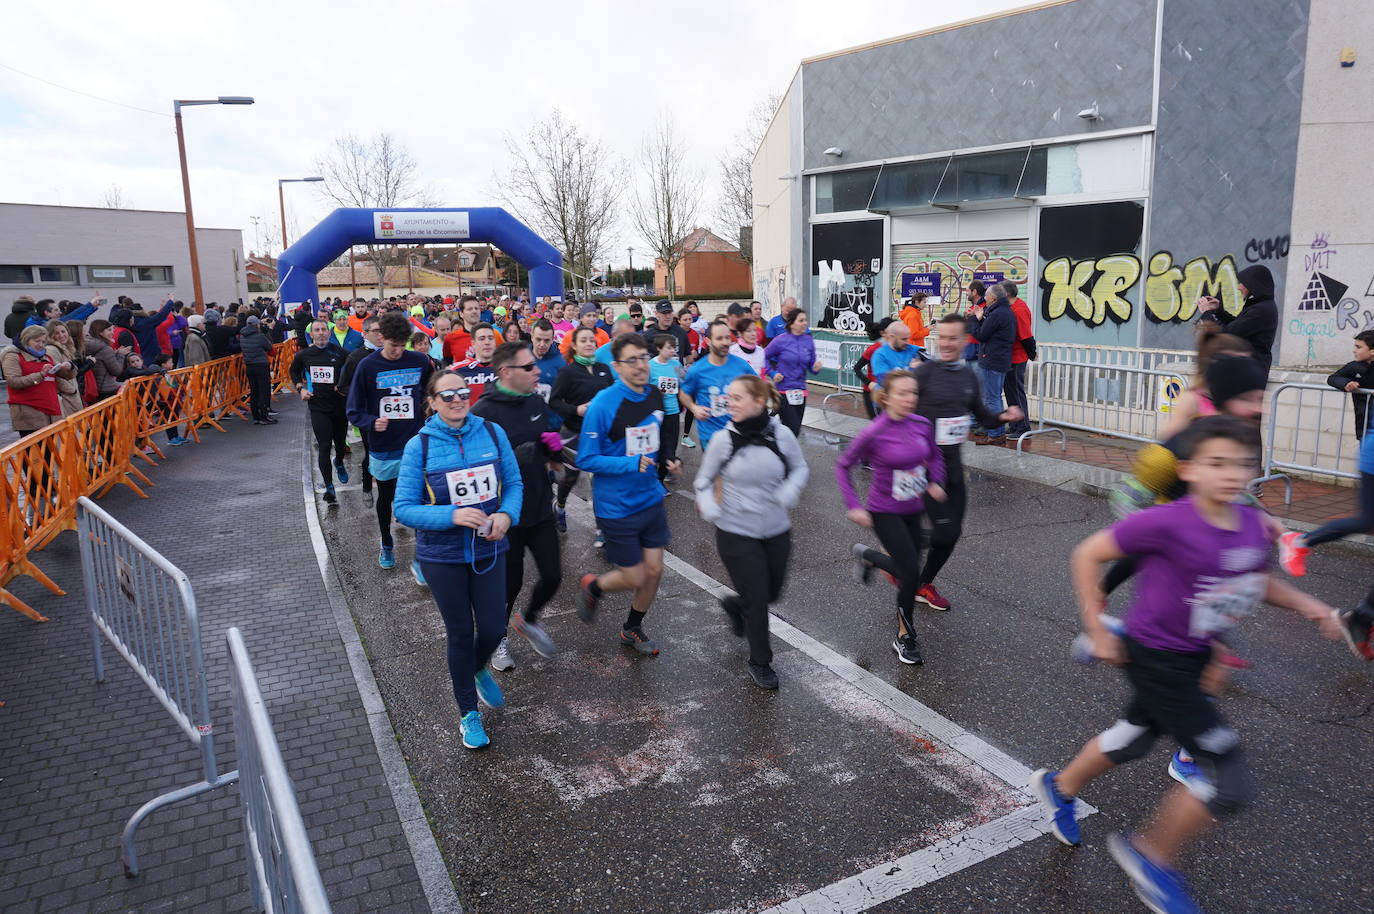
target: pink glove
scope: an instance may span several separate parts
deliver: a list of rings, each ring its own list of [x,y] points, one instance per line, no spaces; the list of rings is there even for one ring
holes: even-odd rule
[[[549,452],[556,455],[562,451],[563,447],[562,440],[559,434],[554,431],[545,431],[540,437],[542,442]]]

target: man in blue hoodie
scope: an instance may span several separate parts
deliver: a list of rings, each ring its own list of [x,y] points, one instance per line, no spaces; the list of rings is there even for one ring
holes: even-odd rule
[[[578,609],[580,619],[589,624],[594,621],[599,600],[607,592],[633,591],[629,613],[617,640],[644,655],[656,655],[660,649],[643,631],[642,622],[655,597],[662,576],[664,551],[670,536],[664,501],[666,490],[657,477],[664,409],[661,391],[649,385],[651,354],[647,342],[638,334],[626,334],[612,341],[612,358],[619,379],[594,397],[583,419],[577,458],[578,468],[592,473],[594,515],[604,540],[606,557],[617,568],[605,574],[586,573],[580,581],[584,599]],[[670,473],[680,474],[680,461],[673,459],[665,463]]]
[[[360,429],[368,454],[368,469],[375,482],[377,493],[375,504],[381,540],[379,566],[385,569],[395,567],[394,544],[391,532],[392,508],[402,456],[406,444],[423,426],[424,390],[434,369],[432,360],[424,354],[405,349],[412,329],[408,319],[400,313],[388,312],[379,319],[382,347],[361,360],[353,373],[348,392],[346,410],[349,422]],[[417,573],[417,582],[424,584],[422,577]]]
[[[1012,345],[1016,335],[1016,320],[1008,301],[1006,289],[998,282],[985,290],[986,295],[982,303],[970,309],[969,328],[971,336],[977,341],[977,368],[984,404],[989,413],[1000,414],[1003,410],[1002,395],[1006,373],[1011,370]],[[999,442],[1005,434],[1005,426],[1000,425],[986,430],[986,438],[979,438],[976,444],[991,444]]]

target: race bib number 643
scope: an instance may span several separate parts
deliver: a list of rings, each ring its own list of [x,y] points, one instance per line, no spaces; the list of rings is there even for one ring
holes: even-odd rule
[[[413,397],[407,396],[387,396],[380,399],[380,417],[387,419],[406,420],[415,418]]]

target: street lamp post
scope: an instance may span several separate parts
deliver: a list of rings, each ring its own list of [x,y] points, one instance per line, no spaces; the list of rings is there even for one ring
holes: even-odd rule
[[[630,275],[628,284],[629,288],[628,294],[634,297],[635,289],[633,263],[633,248],[629,247],[627,250],[629,257],[629,271]]]
[[[321,182],[325,179],[321,177],[308,177],[296,179],[278,179],[279,197],[279,210],[281,222],[282,248],[284,252],[288,245],[284,202],[284,194],[283,187],[284,183],[309,182]]]
[[[251,105],[255,101],[252,97],[221,96],[211,100],[174,100],[174,117],[183,188],[189,252],[193,283],[194,303],[197,307],[203,307],[204,303],[193,212],[181,111],[182,106],[213,105],[217,104],[232,105]]]

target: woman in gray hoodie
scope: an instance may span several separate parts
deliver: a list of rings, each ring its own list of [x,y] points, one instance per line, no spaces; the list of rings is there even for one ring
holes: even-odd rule
[[[748,637],[750,653],[748,670],[755,683],[764,689],[777,689],[779,680],[771,665],[772,656],[768,627],[768,607],[778,600],[784,586],[791,545],[789,510],[796,505],[810,473],[794,434],[774,416],[781,400],[771,383],[754,375],[741,375],[727,387],[727,404],[731,419],[723,433],[713,436],[694,481],[698,513],[715,525],[718,550],[738,594],[720,601],[737,637]]]

